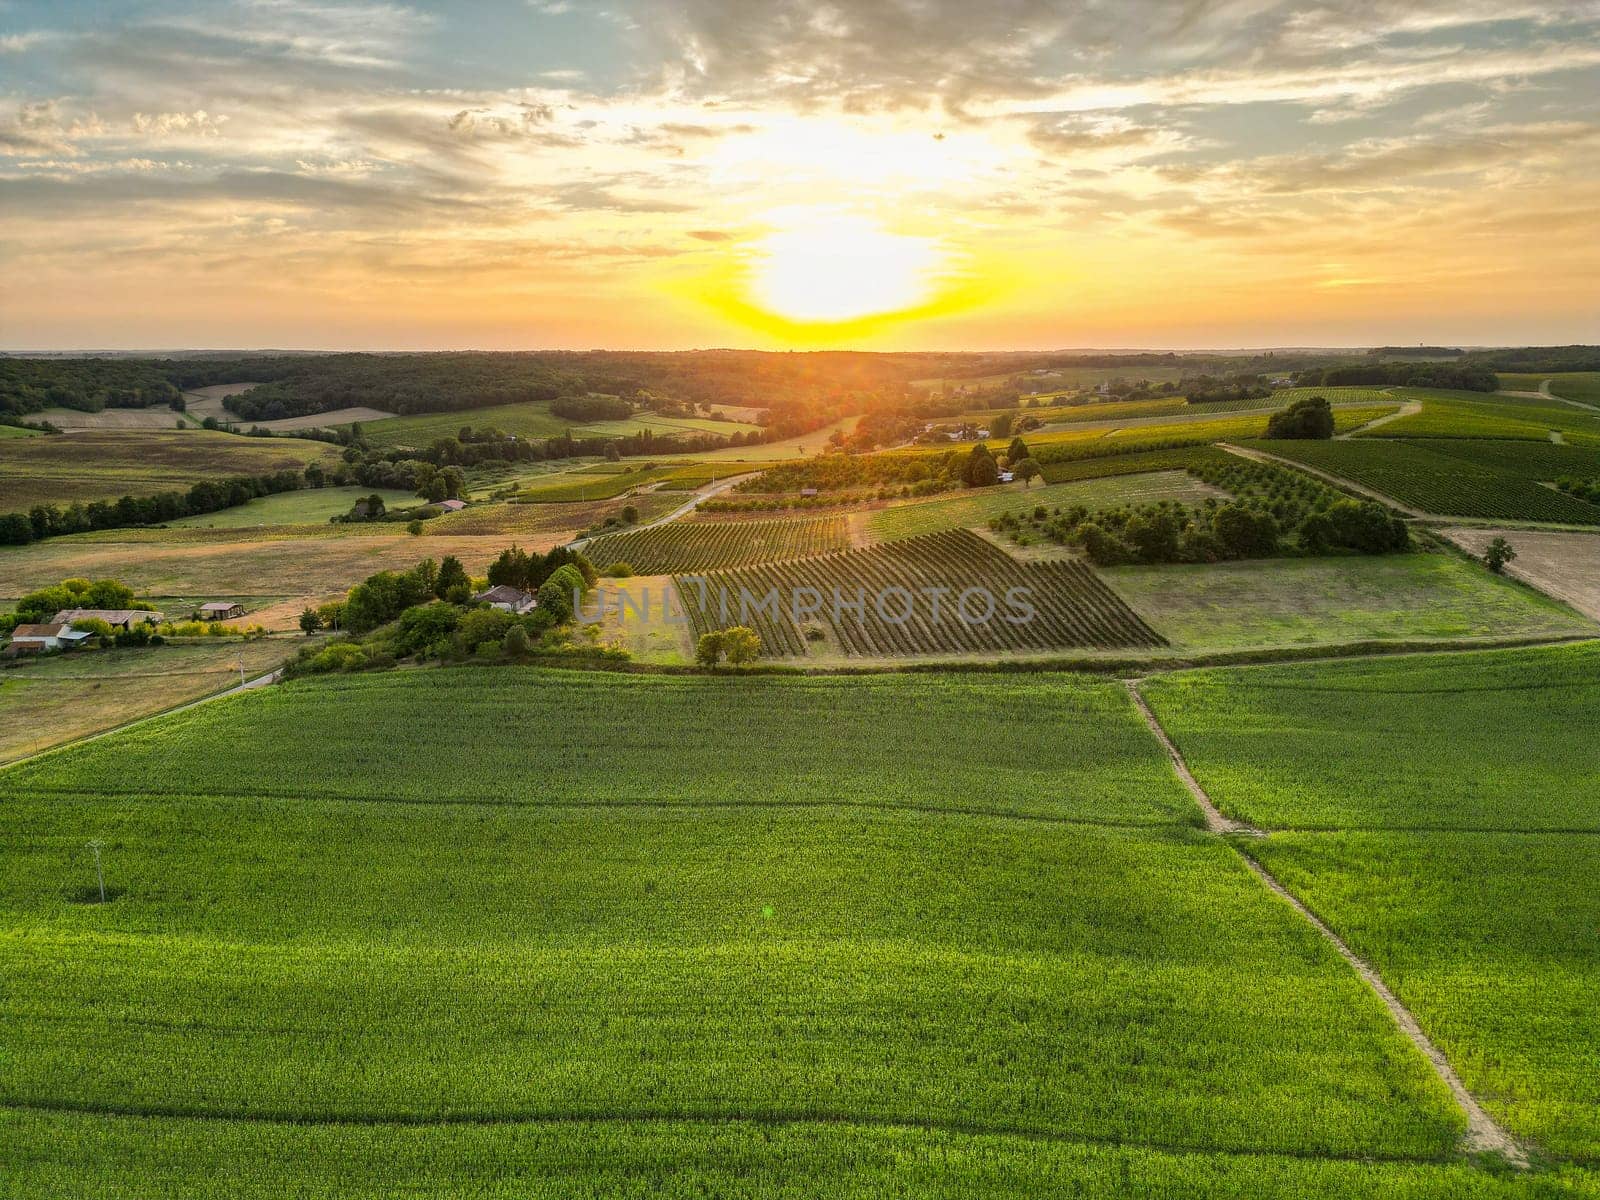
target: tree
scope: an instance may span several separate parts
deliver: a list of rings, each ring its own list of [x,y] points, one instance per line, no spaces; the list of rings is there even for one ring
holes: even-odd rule
[[[621,458],[621,453],[615,442],[608,442],[605,449],[604,458],[609,462],[618,462]]]
[[[1022,461],[1031,457],[1030,451],[1022,437],[1018,435],[1012,439],[1007,451],[1007,460],[1013,467]]]
[[[639,517],[639,511],[637,507],[631,504],[624,507],[621,514],[623,522],[630,525],[638,523]]]
[[[319,613],[313,608],[305,608],[299,616],[299,626],[308,637],[323,627],[323,620]]]
[[[1218,506],[1212,517],[1212,527],[1223,554],[1229,558],[1249,558],[1274,556],[1278,550],[1276,522],[1269,513],[1258,512],[1242,504],[1236,502]]]
[[[1298,440],[1331,439],[1334,431],[1334,419],[1329,403],[1325,398],[1318,396],[1295,401],[1281,411],[1270,415],[1265,435],[1269,439]]]
[[[470,592],[470,580],[460,560],[455,555],[448,555],[440,562],[435,583],[435,595],[442,599],[449,599],[459,588]]]
[[[755,660],[759,655],[761,644],[759,634],[753,629],[743,626],[734,626],[722,631],[722,648],[730,664],[738,665]]]
[[[1014,475],[1023,481],[1025,488],[1030,484],[1032,479],[1040,476],[1042,472],[1040,467],[1036,460],[1030,457],[1024,457],[1019,460],[1013,462],[1012,469]]]
[[[723,649],[721,633],[714,631],[699,636],[696,648],[696,660],[701,666],[711,667],[716,665],[721,660]]]
[[[994,485],[998,480],[998,468],[985,443],[979,442],[973,448],[968,457],[963,472],[964,482],[970,487],[982,487]]]
[[[1517,557],[1517,553],[1506,539],[1502,537],[1495,537],[1487,549],[1484,560],[1489,569],[1494,573],[1498,574],[1502,573],[1504,566]]]
[[[1138,512],[1127,521],[1124,531],[1125,540],[1132,546],[1139,561],[1146,563],[1172,562],[1177,558],[1179,527],[1176,519],[1170,511]]]
[[[1012,415],[1008,412],[1002,412],[995,415],[990,422],[990,428],[991,436],[996,439],[1004,438],[1010,434],[1013,420]]]
[[[407,523],[407,533],[413,536],[420,536],[423,532],[423,522],[419,519],[414,519]]]

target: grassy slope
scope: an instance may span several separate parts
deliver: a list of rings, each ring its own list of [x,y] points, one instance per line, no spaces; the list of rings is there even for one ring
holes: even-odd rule
[[[269,526],[327,522],[331,517],[347,513],[357,500],[373,494],[374,489],[355,487],[306,489],[261,498],[233,508],[181,519],[170,523],[172,528],[212,528],[227,529],[265,525]],[[423,504],[414,493],[391,489],[376,489],[388,508],[398,508]]]
[[[503,1118],[571,1114],[612,1132],[605,1163],[627,1161],[680,1116],[858,1120],[901,1128],[915,1159],[932,1138],[1034,1129],[1070,1139],[1125,1139],[1157,1145],[1369,1155],[1447,1155],[1460,1124],[1441,1088],[1329,947],[1255,883],[1227,847],[1196,832],[1194,810],[1118,685],[1058,676],[1018,678],[684,679],[468,669],[300,684],[214,705],[20,769],[7,778],[15,855],[0,884],[0,956],[28,1006],[11,1013],[5,1099],[180,1113]],[[1337,1194],[1341,1168],[1199,1158],[1139,1168],[1191,1181],[1282,1174],[1314,1194]],[[106,839],[114,905],[82,905],[84,840]],[[560,1138],[548,1149],[553,1172],[608,1170]],[[140,793],[170,783],[177,762],[193,800]],[[444,721],[455,752],[408,733]],[[504,1128],[486,1139],[490,1155],[527,1135]],[[447,1146],[467,1132],[439,1126],[417,1135]],[[311,1137],[313,1154],[346,1135],[327,1127]],[[42,1158],[82,1155],[72,1137]],[[1007,810],[1074,822],[985,816]],[[1003,756],[950,751],[1005,745]]]
[[[22,510],[40,503],[66,503],[118,498],[124,494],[145,495],[168,490],[185,490],[196,481],[245,474],[265,474],[318,462],[326,464],[338,458],[338,448],[307,440],[254,438],[202,430],[160,432],[123,430],[82,432],[69,435],[7,440],[0,447],[0,511]]]
[[[1580,634],[1595,631],[1595,626],[1555,602],[1448,554],[1416,554],[1394,556],[1267,560],[1219,564],[1121,567],[1101,571],[1104,578],[1149,624],[1181,650],[1215,650],[1424,639],[1483,638]]]

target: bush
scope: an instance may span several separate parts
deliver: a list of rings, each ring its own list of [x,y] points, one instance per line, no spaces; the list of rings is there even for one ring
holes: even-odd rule
[[[698,640],[696,650],[696,660],[700,665],[708,667],[715,666],[721,659],[723,653],[722,636],[720,632],[713,631],[701,635]]]
[[[1333,438],[1334,419],[1329,402],[1324,397],[1316,396],[1295,401],[1282,411],[1272,414],[1269,418],[1265,435],[1268,439],[1285,440],[1324,440]]]
[[[306,665],[308,670],[316,673],[347,672],[364,669],[368,664],[368,657],[362,647],[354,643],[340,642],[326,647],[312,657]]]

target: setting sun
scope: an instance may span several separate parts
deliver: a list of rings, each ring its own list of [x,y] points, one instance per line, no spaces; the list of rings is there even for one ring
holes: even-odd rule
[[[798,322],[842,322],[914,308],[929,300],[937,285],[936,274],[944,258],[933,240],[888,232],[870,219],[838,214],[820,214],[791,222],[759,241],[751,270],[751,299],[757,307],[788,320]]]

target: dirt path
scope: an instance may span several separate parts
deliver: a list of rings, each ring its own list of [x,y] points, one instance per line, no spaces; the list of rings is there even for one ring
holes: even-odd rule
[[[660,518],[627,528],[625,532],[634,532],[669,523],[693,511],[699,504],[724,492],[758,472],[745,472],[725,479],[710,487],[694,493],[684,503]],[[600,534],[588,537],[580,538],[569,543],[569,549],[580,550]],[[615,530],[611,532],[622,532],[625,530]]]
[[[1411,517],[1432,520],[1448,520],[1449,518],[1415,509],[1373,489],[1368,488],[1328,472],[1266,452],[1219,441],[1218,447],[1230,453],[1260,462],[1266,462],[1305,472],[1350,491],[1355,492],[1389,506]]]
[[[1422,411],[1422,403],[1417,401],[1411,401],[1406,403],[1397,411],[1378,418],[1345,433],[1336,435],[1336,440],[1347,440],[1362,432],[1374,429],[1404,417],[1415,415]]]
[[[1140,680],[1131,679],[1124,681],[1130,696],[1153,734],[1165,747],[1179,777],[1203,811],[1207,830],[1213,834],[1242,833],[1261,837],[1263,832],[1246,824],[1231,819],[1220,812],[1192,775],[1176,746],[1170,739],[1148,705],[1138,687]]]
[[[1389,988],[1375,968],[1352,951],[1348,944],[1249,853],[1246,842],[1229,841],[1251,871],[1270,890],[1294,908],[1340,955],[1376,994],[1402,1032],[1428,1060],[1467,1117],[1468,1127],[1463,1143],[1470,1152],[1497,1153],[1518,1167],[1528,1167],[1528,1160],[1521,1146],[1484,1111],[1461,1081],[1442,1052],[1431,1041],[1410,1012]],[[1206,814],[1208,831],[1219,834],[1243,833],[1264,838],[1265,832],[1224,817],[1202,789],[1138,689],[1138,680],[1125,680],[1125,686],[1153,732],[1167,750],[1180,777]]]

